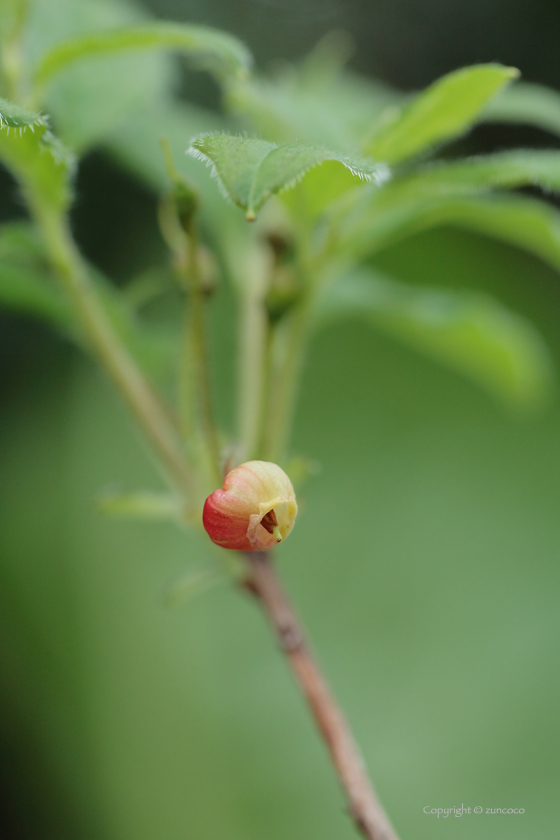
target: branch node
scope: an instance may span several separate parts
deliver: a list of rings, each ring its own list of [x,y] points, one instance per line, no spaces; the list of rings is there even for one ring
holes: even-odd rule
[[[301,651],[305,646],[304,638],[298,628],[291,625],[279,625],[277,630],[281,645],[282,650],[287,653],[293,653],[297,651]]]

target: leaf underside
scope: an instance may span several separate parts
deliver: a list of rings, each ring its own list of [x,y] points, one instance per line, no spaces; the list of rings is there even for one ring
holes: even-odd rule
[[[481,116],[484,121],[492,122],[533,125],[556,135],[560,135],[560,93],[554,90],[541,85],[523,82],[517,82],[516,84],[506,88],[488,104]]]
[[[145,24],[91,33],[67,40],[48,51],[40,61],[35,72],[36,85],[43,86],[62,70],[75,62],[92,56],[150,49],[175,49],[199,59],[202,64],[224,76],[232,75],[242,77],[248,73],[252,63],[252,57],[246,47],[235,37],[206,26],[161,22]]]
[[[358,317],[416,350],[420,351],[463,374],[507,403],[528,408],[540,404],[550,389],[552,381],[551,361],[548,351],[539,334],[527,320],[509,310],[490,296],[475,292],[416,287],[393,280],[368,269],[362,269],[342,278],[323,293],[317,317],[319,324],[347,316]]]

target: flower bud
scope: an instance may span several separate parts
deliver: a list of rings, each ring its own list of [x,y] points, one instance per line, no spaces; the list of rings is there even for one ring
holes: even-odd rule
[[[216,544],[225,548],[247,551],[267,550],[286,538],[292,529],[297,513],[297,505],[293,488],[289,478],[280,467],[273,463],[261,461],[249,461],[233,469],[226,477],[222,488],[215,491],[206,499],[203,512],[203,524],[212,541]]]

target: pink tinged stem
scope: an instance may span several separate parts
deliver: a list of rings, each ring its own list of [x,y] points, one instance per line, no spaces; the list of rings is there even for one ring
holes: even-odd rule
[[[350,813],[358,829],[366,840],[399,840],[382,806],[367,773],[364,762],[342,711],[337,704],[321,671],[305,640],[303,630],[285,594],[267,552],[251,552],[246,555],[250,571],[244,585],[259,601],[280,643],[327,747],[347,801]]]

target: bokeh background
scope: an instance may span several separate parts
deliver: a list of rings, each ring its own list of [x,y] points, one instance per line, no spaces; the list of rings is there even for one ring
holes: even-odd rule
[[[382,797],[403,838],[551,838],[558,833],[559,674],[558,547],[560,543],[560,406],[557,393],[540,415],[514,417],[465,380],[355,322],[322,332],[310,350],[293,447],[322,465],[302,490],[302,518],[282,553],[281,568],[327,673],[355,729]],[[8,840],[261,840],[353,838],[330,767],[281,657],[254,605],[226,585],[171,611],[162,605],[165,588],[205,553],[204,541],[166,525],[121,523],[100,518],[92,499],[113,481],[125,487],[158,487],[159,478],[104,377],[65,343],[36,323],[3,313],[0,322],[0,657],[0,834]],[[462,64],[496,60],[521,68],[525,79],[560,87],[557,41],[560,7],[552,1],[356,0],[152,0],[144,5],[156,15],[226,28],[246,41],[260,65],[303,56],[326,31],[343,28],[354,37],[353,67],[409,91]],[[411,238],[377,257],[377,265],[402,280],[489,291],[536,324],[560,362],[560,277],[542,263],[508,246],[456,230],[442,229]],[[94,150],[79,171],[74,227],[86,255],[120,283],[164,254],[155,220],[157,196]],[[536,130],[484,126],[464,142],[466,152],[528,144],[557,147],[555,139]],[[229,293],[221,291],[213,308],[213,346],[223,390],[229,388]],[[523,816],[470,815],[437,820],[422,808],[460,806],[525,809]],[[183,71],[181,86],[199,103],[217,105],[217,91],[206,77]],[[23,215],[14,185],[0,172],[1,220]]]

